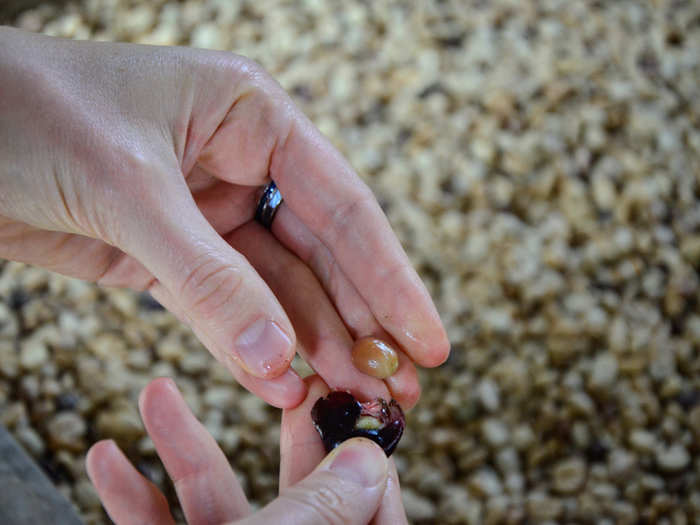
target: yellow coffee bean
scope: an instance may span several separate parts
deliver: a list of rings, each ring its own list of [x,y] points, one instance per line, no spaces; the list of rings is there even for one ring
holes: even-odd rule
[[[365,374],[381,379],[384,379],[394,374],[398,367],[398,356],[396,351],[385,342],[380,339],[372,337],[365,337],[356,341],[352,351],[352,357],[355,367]]]

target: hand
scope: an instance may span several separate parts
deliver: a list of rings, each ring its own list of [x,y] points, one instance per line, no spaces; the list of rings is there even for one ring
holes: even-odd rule
[[[213,525],[235,522],[241,524],[356,524],[397,525],[407,522],[401,500],[396,468],[377,445],[366,439],[352,439],[342,444],[321,461],[324,455],[323,447],[309,416],[313,403],[329,391],[318,377],[309,378],[309,394],[299,407],[284,411],[281,429],[280,496],[258,512],[252,515],[244,493],[226,458],[213,439],[191,413],[171,379],[162,378],[152,381],[141,393],[139,405],[144,424],[173,482],[188,524]],[[111,519],[118,525],[145,523],[160,525],[174,523],[164,495],[132,466],[112,441],[101,441],[91,447],[86,460],[88,473]]]
[[[61,40],[0,27],[0,257],[36,264],[57,272],[106,285],[145,290],[190,326],[202,342],[245,387],[278,407],[293,407],[305,397],[305,383],[288,367],[296,349],[332,388],[348,389],[362,400],[390,394],[409,408],[420,394],[414,364],[433,367],[445,361],[450,346],[435,308],[373,196],[342,157],[293,104],[287,94],[256,63],[234,54],[190,49]],[[398,372],[384,382],[358,373],[348,354],[354,338],[373,334],[393,342],[402,350]],[[252,221],[259,188],[274,178],[285,200],[269,232]]]

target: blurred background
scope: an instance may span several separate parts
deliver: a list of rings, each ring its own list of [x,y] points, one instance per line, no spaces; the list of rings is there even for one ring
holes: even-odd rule
[[[407,432],[395,456],[411,523],[560,523],[687,524],[700,522],[700,307],[698,303],[700,250],[700,2],[692,0],[618,1],[370,1],[198,0],[176,1],[88,0],[51,3],[27,0],[4,2],[3,20],[26,30],[64,37],[231,50],[261,62],[347,157],[374,191],[437,303],[452,342],[453,354],[445,366],[422,373],[423,398],[408,418]],[[0,420],[34,457],[89,524],[109,523],[84,473],[84,452],[97,438],[114,437],[141,471],[171,494],[167,478],[137,415],[138,390],[153,376],[171,375],[230,459],[251,499],[260,506],[275,497],[277,488],[279,413],[238,387],[186,329],[148,297],[121,290],[107,290],[15,263],[0,262]]]

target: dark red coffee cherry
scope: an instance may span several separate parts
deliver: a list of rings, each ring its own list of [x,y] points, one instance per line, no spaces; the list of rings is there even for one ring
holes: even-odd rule
[[[405,419],[402,409],[393,398],[388,404],[384,399],[380,398],[364,403],[359,403],[350,393],[339,391],[330,392],[325,398],[319,398],[312,408],[311,415],[314,424],[322,439],[325,448],[328,453],[345,440],[355,437],[364,437],[370,439],[382,447],[388,457],[395,449],[403,433],[405,426]]]

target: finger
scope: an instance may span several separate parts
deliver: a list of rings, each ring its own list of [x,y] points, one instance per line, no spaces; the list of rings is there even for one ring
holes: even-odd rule
[[[423,366],[437,366],[446,360],[449,350],[447,336],[427,290],[411,265],[372,193],[341,156],[307,119],[299,117],[285,141],[276,149],[270,165],[270,172],[291,211],[328,247],[336,261],[367,303],[377,320],[401,345],[415,362]]]
[[[118,525],[124,525],[149,523],[161,525],[174,524],[166,499],[154,484],[144,478],[129,462],[113,441],[105,440],[97,443],[91,447],[86,456],[86,466],[87,472],[110,518]]]
[[[274,523],[319,525],[352,524],[366,524],[376,512],[384,493],[387,481],[388,471],[387,459],[382,449],[368,439],[354,438],[343,443],[331,452],[312,473],[294,485],[286,488],[281,492],[279,497],[260,511],[253,517],[241,523],[247,524]]]
[[[382,501],[378,510],[371,522],[374,525],[403,525],[408,523],[401,495],[398,475],[394,461],[390,458],[389,465],[389,475],[387,479],[387,484]]]
[[[313,406],[318,399],[327,395],[329,388],[318,375],[306,377],[305,381],[308,387],[308,394],[303,402],[296,408],[283,410],[280,435],[280,466],[279,483],[280,491],[298,482],[310,473],[320,462],[326,454],[321,440],[312,422],[310,414]]]
[[[296,406],[303,400],[306,393],[306,387],[303,381],[295,371],[290,368],[281,375],[271,379],[260,379],[249,374],[244,370],[233,360],[224,358],[220,359],[232,374],[238,383],[273,406],[280,408],[290,408]],[[187,313],[172,296],[167,289],[155,281],[149,290],[155,299],[183,322],[191,326],[202,343],[209,348],[213,345],[208,339],[208,333],[199,332],[188,317]]]
[[[240,485],[225,456],[211,436],[192,414],[172,380],[165,378],[154,379],[143,390],[139,399],[139,407],[146,428],[167,471],[173,482],[188,523],[194,525],[218,524],[242,518],[250,513],[249,505]]]
[[[225,237],[234,247],[245,255],[273,291],[284,307],[295,328],[299,342],[298,351],[310,365],[332,389],[349,390],[364,402],[378,397],[388,398],[387,386],[380,380],[363,374],[353,365],[350,352],[353,342],[328,297],[311,270],[277,241],[266,229],[251,221]]]
[[[147,201],[146,218],[127,218],[123,242],[127,252],[139,259],[166,289],[191,320],[193,328],[213,354],[226,365],[233,362],[253,376],[263,378],[277,377],[287,370],[294,354],[295,338],[293,329],[282,307],[264,282],[242,255],[231,248],[212,227],[200,212],[183,181],[167,180],[159,195],[150,195],[141,199]]]
[[[413,363],[402,351],[398,350],[397,352],[399,363],[398,367],[395,373],[384,380],[393,398],[406,410],[413,408],[417,403],[420,397],[421,389],[416,368]]]

